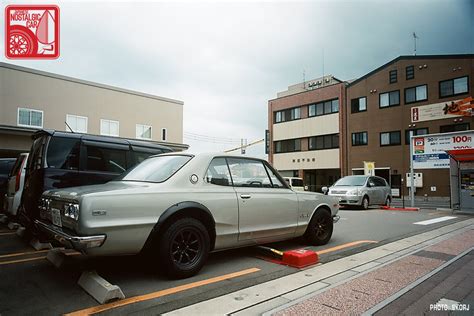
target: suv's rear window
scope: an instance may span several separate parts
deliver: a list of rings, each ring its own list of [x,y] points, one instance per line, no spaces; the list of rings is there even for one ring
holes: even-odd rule
[[[80,143],[80,139],[57,137],[52,137],[50,141],[48,146],[47,159],[47,163],[48,167],[53,168],[72,170],[79,170]]]

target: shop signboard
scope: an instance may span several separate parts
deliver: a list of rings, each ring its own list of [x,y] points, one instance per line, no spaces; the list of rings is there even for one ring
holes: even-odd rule
[[[474,101],[471,96],[460,100],[458,100],[438,103],[420,106],[416,106],[411,108],[411,119],[412,123],[450,118],[456,118],[461,116],[468,117],[473,117]]]
[[[449,156],[446,152],[447,150],[466,149],[474,148],[474,131],[470,130],[470,131],[450,133],[448,134],[440,134],[426,135],[413,137],[413,163],[414,169],[432,169],[449,168],[450,164]]]

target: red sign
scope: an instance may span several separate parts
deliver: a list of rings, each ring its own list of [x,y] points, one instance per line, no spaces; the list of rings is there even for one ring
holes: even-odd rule
[[[59,57],[59,7],[54,5],[11,5],[6,7],[5,14],[5,28],[6,32],[5,41],[5,54],[8,59],[55,59]]]

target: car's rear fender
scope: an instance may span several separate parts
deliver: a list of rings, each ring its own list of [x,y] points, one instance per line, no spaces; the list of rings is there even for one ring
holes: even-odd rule
[[[215,221],[211,213],[207,207],[197,202],[191,201],[185,201],[173,205],[164,212],[161,215],[152,230],[142,250],[145,251],[150,249],[156,242],[162,232],[173,222],[178,218],[187,217],[195,218],[201,221],[206,227],[208,231],[211,243],[209,249],[214,250],[216,236]]]

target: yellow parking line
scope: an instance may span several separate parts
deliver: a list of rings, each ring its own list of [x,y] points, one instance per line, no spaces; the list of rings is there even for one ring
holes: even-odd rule
[[[98,306],[93,307],[73,312],[65,315],[66,316],[70,316],[89,315],[101,312],[123,306],[144,301],[158,298],[164,296],[180,292],[194,288],[230,279],[260,271],[257,267],[248,269],[232,273],[216,277],[179,286],[155,292],[143,295],[133,297]]]
[[[4,265],[16,263],[26,262],[28,261],[41,260],[46,258],[46,256],[42,256],[40,257],[39,257],[23,259],[8,261],[0,262],[0,265]]]
[[[336,251],[342,249],[365,243],[378,243],[378,241],[366,240],[359,240],[361,241],[357,241],[351,242],[337,246],[330,248],[321,250],[315,252],[319,255],[327,253]]]
[[[0,233],[0,236],[9,235],[14,235],[17,233],[15,232],[9,232],[7,233]]]
[[[18,253],[8,254],[4,255],[0,255],[0,258],[12,257],[16,256],[27,255],[39,253],[43,253],[48,251],[50,250],[42,250],[38,251],[33,251]]]

